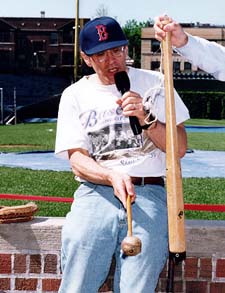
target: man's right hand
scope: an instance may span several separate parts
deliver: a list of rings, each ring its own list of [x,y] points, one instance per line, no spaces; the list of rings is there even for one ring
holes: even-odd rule
[[[131,203],[134,202],[136,197],[135,190],[134,186],[129,175],[112,171],[111,174],[110,179],[112,187],[113,187],[115,196],[120,200],[125,208],[126,208],[126,206],[127,196],[130,195],[131,197]]]
[[[155,37],[158,41],[162,41],[165,37],[166,36],[166,32],[171,32],[171,41],[173,46],[178,48],[181,47],[182,47],[187,44],[188,40],[188,36],[184,31],[181,25],[173,20],[173,19],[167,16],[165,16],[159,16],[155,18],[154,28],[155,32]],[[163,24],[163,20],[165,20],[165,17],[166,17],[166,20],[170,22],[169,23],[165,25]]]
[[[120,200],[126,209],[126,200],[128,195],[132,196],[131,197],[131,202],[134,202],[136,196],[134,186],[129,175],[106,168],[99,165],[94,159],[90,157],[88,151],[84,149],[69,149],[68,154],[70,159],[70,163],[74,174],[79,177],[83,179],[91,182],[95,184],[99,184],[108,185],[113,187],[115,196]]]

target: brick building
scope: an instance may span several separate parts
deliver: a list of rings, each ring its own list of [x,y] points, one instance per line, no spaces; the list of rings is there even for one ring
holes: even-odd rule
[[[30,71],[34,72],[65,71],[72,71],[74,63],[74,19],[68,18],[44,18],[44,12],[42,12],[41,17],[37,18],[9,17],[4,17],[0,18],[0,73],[11,72],[26,72]],[[80,27],[81,27],[90,19],[80,19]]]
[[[39,103],[46,100],[50,100],[57,95],[59,97],[64,89],[73,82],[74,74],[74,52],[75,20],[72,18],[46,18],[43,11],[40,17],[0,17],[0,87],[4,97],[3,107],[4,113],[0,119],[5,122],[11,121],[12,109],[15,108],[15,95],[16,97],[16,107]],[[46,113],[40,110],[37,114],[37,106],[35,106],[36,115],[31,110],[29,114],[35,117],[43,117]],[[90,19],[79,19],[79,30]],[[49,113],[47,117],[56,117],[57,113],[57,109]],[[51,108],[47,101],[47,105],[41,108]],[[56,108],[59,102],[57,98]]]
[[[142,29],[141,54],[141,68],[146,69],[159,70],[160,65],[161,61],[161,54],[160,43],[155,39],[153,26]],[[197,36],[202,37],[211,41],[214,41],[224,46],[225,46],[225,26],[216,26],[208,24],[202,24],[198,23],[196,24],[192,23],[186,24],[182,24],[182,25],[187,33]],[[194,73],[200,72],[198,68],[192,65],[186,60],[176,53],[174,51],[173,58],[173,68],[175,73],[178,72],[184,73],[196,72]]]

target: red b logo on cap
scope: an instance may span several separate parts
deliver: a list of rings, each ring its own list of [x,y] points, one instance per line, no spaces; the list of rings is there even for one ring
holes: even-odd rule
[[[99,41],[104,41],[108,39],[108,34],[106,30],[106,26],[102,25],[97,25],[96,27],[98,35],[99,35]]]

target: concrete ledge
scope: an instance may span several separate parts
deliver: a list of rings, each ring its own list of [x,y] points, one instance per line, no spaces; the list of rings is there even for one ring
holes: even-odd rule
[[[52,250],[60,250],[61,246],[61,231],[65,218],[49,217],[35,217],[33,221],[21,223],[2,224],[0,227],[0,250],[11,250],[15,251],[28,250],[47,251]]]
[[[213,255],[211,254],[224,255],[225,253],[225,221],[207,220],[186,220],[186,234],[187,256],[193,256],[191,255],[198,256],[207,257]]]
[[[22,223],[0,225],[0,292],[12,293],[17,292],[23,293],[27,292],[38,293],[57,293],[61,280],[60,260],[61,238],[61,230],[66,218],[58,218],[36,217],[33,221]],[[175,288],[174,292],[188,292],[211,293],[225,292],[225,221],[187,220],[186,225],[187,259],[176,267],[175,282]],[[113,260],[109,275],[99,292],[108,292],[112,290],[113,278],[113,273],[115,265]],[[167,264],[160,276],[156,292],[165,292],[167,275]]]
[[[0,250],[14,250],[12,251],[31,250],[45,251],[54,250],[60,250],[61,246],[61,230],[65,220],[65,218],[51,217],[36,217],[33,221],[22,223],[2,224],[0,231]],[[193,255],[197,256],[199,255],[207,257],[214,253],[221,254],[225,254],[225,221],[194,220],[186,220],[186,233],[187,255],[191,256]]]

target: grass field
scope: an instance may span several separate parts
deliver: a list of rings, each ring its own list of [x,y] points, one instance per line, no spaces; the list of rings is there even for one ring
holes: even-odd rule
[[[53,150],[55,141],[56,129],[56,123],[31,123],[29,124],[20,124],[14,125],[0,126],[0,135],[1,139],[0,146],[0,152],[16,152],[20,151],[43,150]],[[210,150],[225,150],[225,133],[207,133],[202,132],[198,133],[188,133],[188,147],[193,149]],[[225,126],[225,120],[215,120],[195,119],[191,119],[185,123],[188,125],[200,125],[204,126],[208,125],[213,126]]]
[[[45,150],[53,150],[55,141],[56,129],[56,123],[29,123],[31,124],[26,124],[8,125],[0,126],[0,135],[1,139],[0,146],[0,152],[15,152],[22,151]]]
[[[72,197],[74,192],[79,184],[74,180],[72,172],[38,171],[20,168],[16,168],[0,167],[0,193],[5,193],[67,197]],[[12,152],[38,150],[53,150],[55,141],[56,123],[44,123],[38,124],[22,124],[6,126],[0,126],[0,135],[1,139],[0,146],[0,152]],[[198,203],[225,204],[225,178],[183,178],[184,199],[186,203]],[[218,150],[225,151],[225,134],[211,133],[188,133],[189,144],[188,147],[193,149],[212,150]],[[37,202],[39,209],[38,215],[43,216],[65,216],[70,208],[70,203],[64,203]],[[225,213],[216,213],[204,212],[186,211],[186,217],[193,219],[218,219],[225,220]],[[188,121],[188,125],[225,125],[225,120],[221,121],[209,120],[195,120]],[[0,200],[1,205],[13,205],[23,203],[27,201]]]
[[[225,121],[224,119],[220,120],[216,120],[202,119],[190,119],[184,123],[186,124],[184,125],[200,126],[224,126],[225,128]]]
[[[63,197],[68,197],[72,198],[75,190],[79,184],[75,181],[71,172],[42,171],[44,170],[37,171],[21,168],[0,167],[1,177],[0,193],[34,195],[54,196]],[[225,197],[224,193],[225,187],[225,178],[183,178],[183,190],[185,203],[225,204]],[[37,202],[39,209],[38,215],[43,216],[65,216],[70,207],[70,203],[40,202]],[[186,218],[211,219],[216,219],[225,220],[225,213],[217,213],[186,211]],[[1,200],[1,205],[8,205],[21,204],[28,201],[17,201]]]

